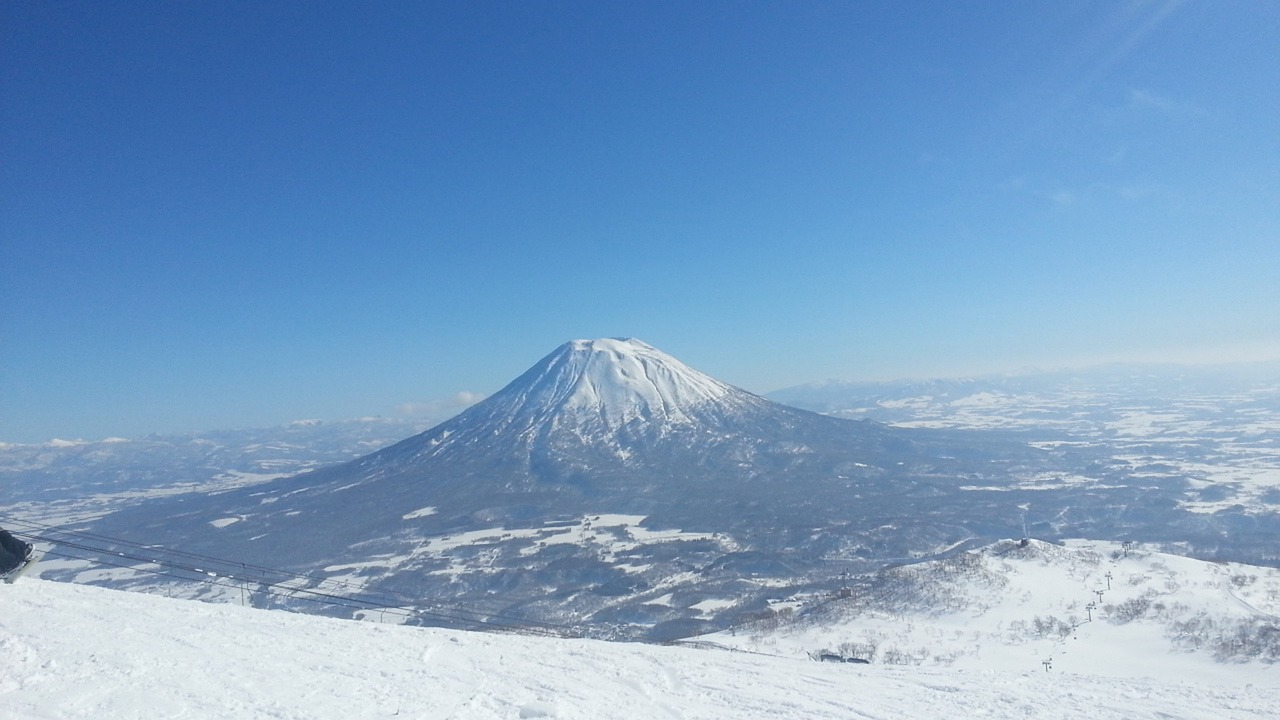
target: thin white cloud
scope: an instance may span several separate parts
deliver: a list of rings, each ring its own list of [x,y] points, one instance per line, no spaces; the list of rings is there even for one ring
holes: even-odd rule
[[[1172,116],[1185,116],[1204,115],[1205,111],[1200,107],[1191,103],[1180,101],[1157,93],[1150,90],[1137,88],[1128,88],[1126,108],[1130,113],[1156,113]]]
[[[446,398],[425,401],[407,402],[396,407],[396,415],[408,417],[433,417],[454,414],[486,398],[485,394],[468,391],[460,391]]]
[[[1093,182],[1079,187],[1055,183],[1048,179],[1031,180],[1023,175],[997,183],[995,188],[998,192],[1021,195],[1049,205],[1056,209],[1065,209],[1098,201],[1110,201],[1117,200],[1127,203],[1146,201],[1160,196],[1166,192],[1159,184]]]
[[[1183,0],[1165,0],[1161,2],[1149,2],[1145,0],[1138,0],[1126,4],[1118,5],[1113,16],[1099,31],[1099,44],[1102,49],[1096,64],[1085,80],[1086,87],[1094,85],[1098,79],[1131,54],[1166,20],[1183,4]]]
[[[1136,110],[1153,109],[1167,112],[1174,109],[1174,103],[1167,98],[1147,90],[1130,88],[1128,92],[1128,104],[1130,108]]]
[[[1071,61],[1080,69],[1076,82],[1059,93],[1059,101],[1052,114],[1061,114],[1076,106],[1104,81],[1116,68],[1151,36],[1171,16],[1183,5],[1183,0],[1134,0],[1130,2],[1113,4],[1110,16],[1104,20],[1071,57]]]
[[[1060,190],[1049,195],[1049,198],[1056,207],[1067,207],[1075,203],[1076,197],[1074,193],[1066,190]]]

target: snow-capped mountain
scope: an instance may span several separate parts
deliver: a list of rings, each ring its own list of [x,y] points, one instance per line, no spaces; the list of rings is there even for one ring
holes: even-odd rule
[[[1187,481],[1154,485],[1095,448],[1058,444],[1032,446],[1015,437],[963,431],[892,427],[825,416],[772,402],[716,380],[637,340],[604,339],[566,343],[493,396],[427,431],[345,464],[201,497],[193,494],[150,500],[82,525],[97,536],[123,541],[134,569],[103,571],[72,560],[46,562],[45,576],[126,586],[173,583],[148,571],[157,545],[206,556],[169,574],[207,581],[194,595],[250,594],[260,606],[283,602],[267,580],[269,571],[304,572],[287,583],[334,595],[373,593],[398,606],[463,608],[470,617],[494,616],[577,623],[594,633],[678,637],[713,628],[764,610],[770,596],[838,583],[841,576],[926,557],[966,543],[1030,533],[1044,537],[1100,537],[1192,541],[1214,550],[1227,532],[1273,538],[1276,518],[1242,514],[1197,515],[1177,506]],[[235,588],[207,582],[208,574],[243,578]],[[245,573],[256,566],[257,594]]]
[[[519,463],[535,478],[545,465],[586,452],[602,452],[625,463],[634,452],[646,453],[655,444],[696,444],[743,433],[743,425],[759,420],[761,414],[797,414],[812,417],[813,413],[799,413],[719,381],[636,339],[575,340],[559,347],[493,396],[437,427],[356,463],[364,468],[420,464],[435,458],[452,460],[484,454]],[[777,417],[779,424],[794,422]]]
[[[614,434],[633,424],[690,425],[714,416],[741,412],[764,404],[761,399],[697,371],[640,340],[626,338],[571,341],[559,347],[483,405],[484,422],[511,425],[521,432],[553,431],[566,423],[585,433]],[[477,418],[468,418],[468,423],[477,425]]]

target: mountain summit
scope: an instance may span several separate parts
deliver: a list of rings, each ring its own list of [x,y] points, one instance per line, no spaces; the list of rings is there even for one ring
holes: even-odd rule
[[[562,422],[571,418],[583,424],[598,424],[614,430],[635,421],[689,423],[702,406],[725,402],[728,397],[738,404],[754,397],[689,367],[673,357],[639,340],[630,338],[609,338],[592,340],[576,340],[564,344],[490,399],[494,411],[507,414],[530,427],[543,422]]]
[[[420,436],[427,443],[420,450],[436,455],[461,445],[472,447],[483,437],[485,446],[502,445],[506,451],[526,452],[551,443],[569,450],[574,444],[619,446],[636,444],[642,438],[663,437],[671,433],[724,432],[726,420],[779,405],[731,386],[687,366],[675,358],[637,339],[612,338],[566,342],[495,394],[451,420]]]

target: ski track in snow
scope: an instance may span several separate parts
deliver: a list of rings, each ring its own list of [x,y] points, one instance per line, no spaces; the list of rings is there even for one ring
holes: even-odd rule
[[[284,720],[296,718],[929,718],[1184,718],[1190,720],[1276,717],[1280,712],[1280,690],[1267,685],[1213,685],[1055,673],[941,670],[828,664],[747,653],[582,640],[563,640],[384,625],[202,603],[29,579],[4,587],[4,613],[0,615],[0,713],[9,718],[269,717]]]

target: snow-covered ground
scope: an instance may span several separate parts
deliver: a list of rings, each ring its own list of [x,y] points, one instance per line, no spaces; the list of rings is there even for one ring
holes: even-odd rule
[[[738,649],[795,657],[828,654],[893,664],[978,670],[1065,672],[1178,682],[1250,683],[1280,688],[1280,569],[1202,561],[1150,550],[1140,545],[1093,541],[1073,541],[1060,545],[1031,540],[1025,545],[1009,540],[939,560],[892,568],[857,582],[836,597],[815,596],[752,625],[703,637],[704,641]]]
[[[475,555],[497,558],[504,549],[522,541],[528,541],[515,552],[522,557],[534,556],[549,546],[568,545],[595,548],[601,559],[626,572],[644,572],[650,565],[631,565],[620,561],[620,557],[645,546],[671,542],[714,541],[726,552],[740,550],[739,545],[714,533],[688,532],[676,529],[655,530],[641,526],[647,516],[605,513],[582,516],[574,520],[558,520],[535,527],[493,527],[438,536],[423,537],[410,553],[381,555],[355,563],[336,564],[325,567],[328,582],[360,587],[367,583],[368,575],[380,573],[389,574],[427,559],[448,560],[449,566],[429,572],[432,576],[463,577],[469,573],[486,572],[485,566],[476,567]],[[405,516],[423,517],[433,514],[420,510]],[[81,565],[92,569],[93,563],[86,561]]]
[[[1069,672],[973,670],[831,664],[793,658],[729,651],[475,633],[359,622],[188,601],[24,578],[11,586],[0,586],[0,714],[7,718],[363,718],[386,717],[431,718],[1104,718],[1272,718],[1280,716],[1278,683],[1119,678]]]

